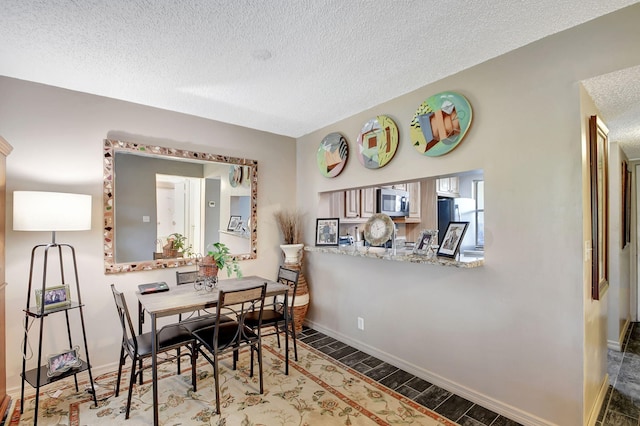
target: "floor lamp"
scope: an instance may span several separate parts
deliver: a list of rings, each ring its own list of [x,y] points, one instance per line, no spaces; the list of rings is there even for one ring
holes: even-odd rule
[[[26,308],[25,313],[25,336],[23,344],[23,355],[21,401],[21,414],[24,408],[24,388],[26,379],[36,390],[34,420],[37,424],[39,393],[39,387],[60,378],[59,376],[52,379],[48,375],[47,367],[42,363],[42,343],[44,324],[42,319],[48,315],[57,312],[65,312],[69,345],[73,347],[69,317],[69,310],[78,309],[81,321],[86,360],[86,364],[82,363],[81,368],[70,371],[68,375],[73,374],[77,392],[78,386],[76,372],[88,370],[94,401],[97,405],[93,380],[91,373],[85,328],[75,251],[73,245],[56,243],[56,231],[82,231],[91,229],[91,196],[82,194],[30,191],[15,191],[13,195],[13,231],[30,231],[51,232],[51,243],[37,245],[32,249],[31,256]],[[59,293],[53,290],[47,291],[47,282],[48,262],[50,254],[57,256],[59,263],[59,278],[50,281],[57,287],[70,288],[70,283],[66,280],[64,267],[71,262],[75,284],[75,295],[65,292]],[[26,372],[29,318],[40,319],[38,354],[38,363],[36,369]],[[34,287],[36,263],[42,266],[42,279],[41,288]],[[35,293],[36,307],[31,305],[32,289]],[[48,295],[54,296],[56,300],[48,299]],[[57,296],[64,295],[63,301]],[[78,300],[72,302],[72,297]],[[55,270],[55,264],[51,268]]]

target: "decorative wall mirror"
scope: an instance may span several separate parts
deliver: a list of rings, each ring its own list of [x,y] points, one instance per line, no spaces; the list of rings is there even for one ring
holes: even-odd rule
[[[257,258],[257,161],[253,160],[107,139],[104,143],[104,183],[103,190],[104,212],[104,257],[106,274],[175,267],[194,263],[197,255],[205,253],[207,245],[219,241],[225,243],[238,260]],[[178,252],[166,250],[169,236],[176,233],[185,238],[184,248]]]

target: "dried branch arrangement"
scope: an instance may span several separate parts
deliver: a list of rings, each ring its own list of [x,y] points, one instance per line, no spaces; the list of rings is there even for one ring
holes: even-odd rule
[[[297,244],[302,243],[302,214],[296,210],[280,210],[274,213],[275,218],[284,240],[284,244]]]

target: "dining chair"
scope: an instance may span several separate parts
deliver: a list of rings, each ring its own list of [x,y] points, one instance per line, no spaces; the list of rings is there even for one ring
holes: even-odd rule
[[[127,357],[131,358],[132,363],[125,418],[129,418],[133,386],[138,375],[142,375],[143,370],[151,366],[143,366],[143,360],[152,356],[152,332],[136,334],[134,326],[123,293],[116,290],[115,285],[111,283],[111,287],[122,329],[122,340],[115,394],[116,398],[119,394],[120,382],[122,373],[122,369]],[[197,355],[194,337],[188,330],[179,324],[170,324],[164,326],[157,331],[157,353],[164,353],[184,347],[190,348],[189,355],[191,359],[193,392],[196,392],[196,363]],[[172,361],[180,357],[179,351],[176,356],[168,356],[160,362]]]
[[[177,316],[179,321],[190,333],[197,329],[213,325],[215,324],[215,318],[213,313],[206,310],[201,311],[199,310],[191,313],[184,319],[181,313]],[[198,271],[186,271],[184,272],[176,271],[176,284],[179,285],[194,284],[198,278]]]
[[[235,370],[240,350],[244,348],[249,348],[251,357],[250,377],[253,377],[254,369],[254,352],[257,356],[259,372],[259,386],[260,394],[263,394],[263,374],[261,337],[260,328],[255,331],[245,325],[245,318],[248,312],[256,312],[259,322],[263,311],[267,283],[262,285],[243,289],[226,291],[220,290],[215,315],[216,323],[212,326],[205,327],[194,331],[193,335],[197,342],[196,346],[199,353],[212,364],[213,368],[216,391],[216,413],[220,414],[219,357],[225,353],[233,352],[233,369]],[[221,322],[224,316],[232,317],[232,321]]]
[[[284,298],[281,296],[274,297],[273,302],[270,307],[264,310],[260,321],[256,313],[249,313],[246,318],[246,324],[253,329],[260,327],[264,328],[273,327],[273,331],[267,334],[261,334],[264,336],[276,335],[279,349],[280,347],[280,339],[279,334],[281,326],[284,327],[285,323],[285,316],[288,316],[289,330],[285,330],[285,336],[291,333],[294,350],[294,356],[296,361],[298,361],[294,318],[295,297],[297,290],[298,280],[300,272],[280,266],[277,281],[289,286],[287,306],[287,310],[284,309]]]

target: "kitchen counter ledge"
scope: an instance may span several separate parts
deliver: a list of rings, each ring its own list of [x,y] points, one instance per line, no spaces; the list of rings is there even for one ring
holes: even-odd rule
[[[388,249],[384,252],[378,252],[368,251],[364,249],[356,249],[355,246],[343,247],[329,247],[305,246],[304,250],[309,252],[326,253],[352,256],[372,258],[402,262],[427,264],[465,268],[472,268],[484,266],[484,257],[471,257],[459,256],[457,260],[442,257],[421,255],[417,255],[408,250],[398,250],[396,255],[391,255],[391,249]]]

